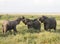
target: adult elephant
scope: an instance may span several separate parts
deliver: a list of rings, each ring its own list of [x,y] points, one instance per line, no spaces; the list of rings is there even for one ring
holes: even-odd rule
[[[3,22],[2,26],[3,34],[4,34],[8,31],[12,32],[11,31],[12,29],[14,31],[14,35],[16,31],[17,32],[16,26],[20,23],[21,19],[22,18],[17,18],[17,19],[12,21],[6,20]]]
[[[24,17],[21,18],[24,20],[22,20],[25,25],[27,25],[28,29],[33,28],[36,30],[39,30],[40,32],[41,24],[38,19],[35,19],[31,20],[33,19],[28,19]]]
[[[38,19],[44,24],[44,28],[47,32],[48,28],[50,32],[52,28],[53,29],[56,31],[56,25],[57,25],[56,21],[54,17],[49,17],[51,18],[44,16],[43,16],[40,18]]]

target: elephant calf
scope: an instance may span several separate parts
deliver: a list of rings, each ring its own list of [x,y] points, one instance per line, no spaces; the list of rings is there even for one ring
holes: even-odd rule
[[[40,32],[41,24],[37,19],[31,20],[32,19],[27,19],[24,17],[23,16],[23,20],[22,20],[25,25],[27,25],[28,29],[30,28],[34,28],[36,31],[38,29]]]
[[[57,24],[55,18],[51,17],[49,18],[45,16],[43,16],[39,19],[44,25],[44,29],[47,30],[49,29],[50,32],[52,28],[53,29],[56,31],[56,26]]]

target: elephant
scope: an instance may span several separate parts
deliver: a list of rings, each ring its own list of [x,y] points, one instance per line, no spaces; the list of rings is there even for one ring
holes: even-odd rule
[[[35,19],[31,20],[33,19],[28,19],[24,17],[21,18],[24,20],[22,20],[25,25],[27,25],[28,29],[33,28],[36,30],[39,30],[40,32],[41,24],[38,19]]]
[[[53,29],[56,31],[56,27],[57,23],[55,18],[53,17],[42,16],[42,17],[39,18],[40,21],[42,21],[40,22],[44,24],[44,28],[47,32],[49,30],[50,32],[52,28]]]
[[[17,18],[17,19],[12,21],[6,20],[3,22],[2,27],[3,33],[4,35],[7,31],[11,32],[12,29],[14,31],[14,35],[17,31],[16,26],[19,24],[22,19],[21,18]]]

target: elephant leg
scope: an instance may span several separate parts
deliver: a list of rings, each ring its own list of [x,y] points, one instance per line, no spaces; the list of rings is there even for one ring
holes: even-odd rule
[[[14,31],[14,35],[17,35],[15,33],[17,33],[16,27],[14,27]]]
[[[46,30],[47,31],[45,22],[44,24],[44,30]]]
[[[39,31],[41,32],[41,24],[39,27]]]
[[[17,32],[16,26],[15,28],[14,26],[14,31]]]
[[[28,26],[27,26],[29,30],[30,28],[29,24]]]
[[[48,31],[49,27],[49,25],[46,25],[45,28],[46,31]]]
[[[4,28],[2,24],[2,31],[4,35]]]
[[[38,32],[41,32],[41,28],[39,26],[38,28]]]
[[[2,27],[3,31],[4,36],[7,31],[7,27],[5,26]]]
[[[55,32],[56,31],[56,27],[54,27]]]
[[[38,33],[42,31],[40,29],[36,31],[38,32]]]
[[[8,30],[7,29],[3,31],[5,32],[2,34],[6,35]]]
[[[4,27],[2,25],[2,31],[4,35]]]
[[[57,26],[56,22],[55,25],[54,29],[56,32],[56,24]]]
[[[44,28],[46,31],[48,30],[45,25]]]
[[[28,32],[30,32],[30,26],[28,25],[27,24]]]
[[[36,27],[38,30],[38,32],[41,32],[41,25],[37,25]]]

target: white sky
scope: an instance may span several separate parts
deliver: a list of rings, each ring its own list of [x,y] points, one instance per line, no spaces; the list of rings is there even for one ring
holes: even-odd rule
[[[0,0],[0,13],[23,13],[36,12],[60,12],[60,0]]]

